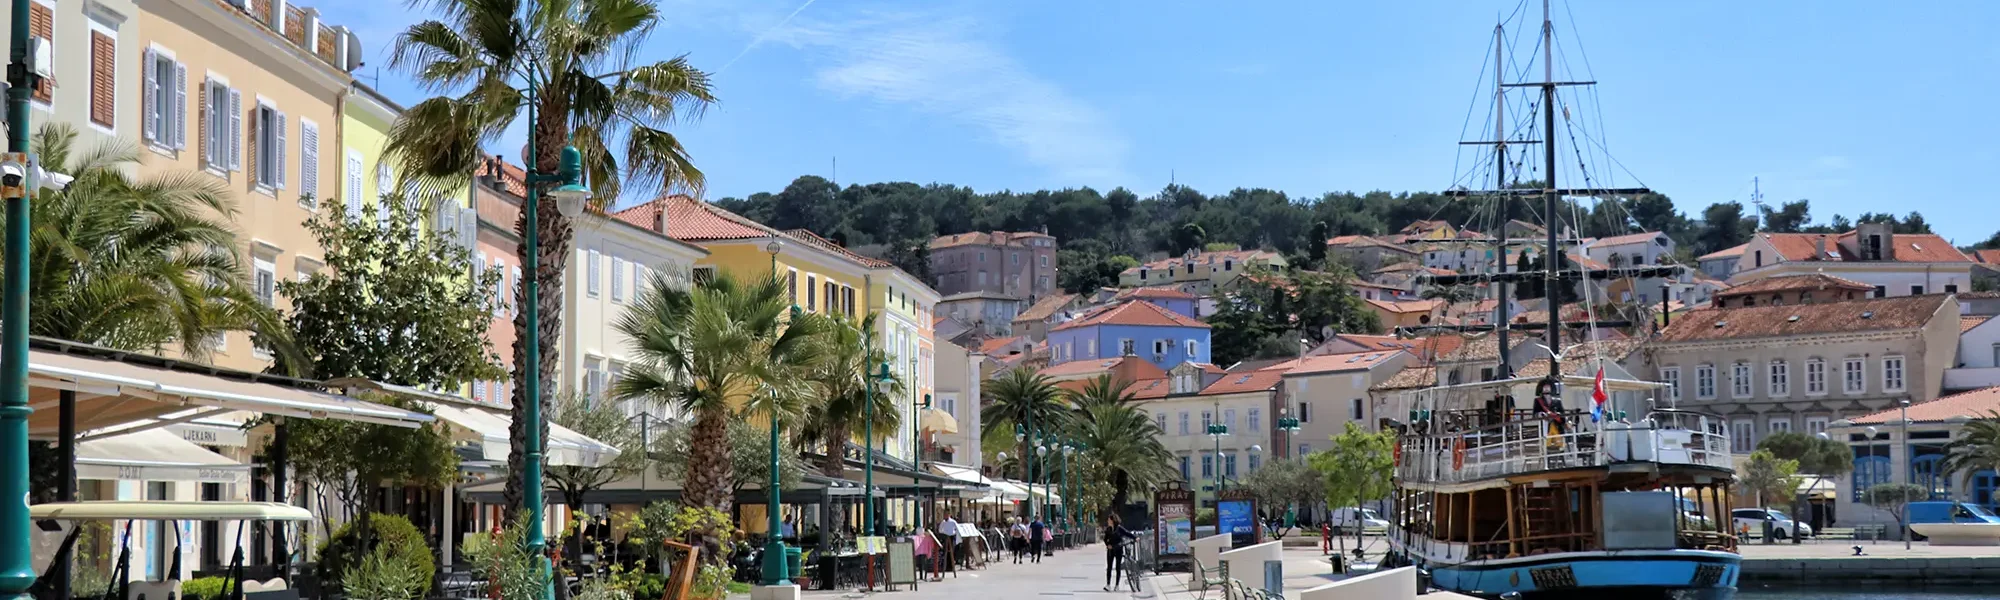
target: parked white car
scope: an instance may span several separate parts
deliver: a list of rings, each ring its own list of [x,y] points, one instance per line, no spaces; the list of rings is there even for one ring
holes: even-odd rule
[[[1774,539],[1788,539],[1795,533],[1805,537],[1811,537],[1814,533],[1810,525],[1796,521],[1779,509],[1769,508],[1746,508],[1733,510],[1734,523],[1738,531],[1747,526],[1750,531],[1761,534],[1766,520],[1771,523],[1771,534]]]
[[[1358,527],[1364,530],[1371,528],[1385,528],[1390,524],[1373,509],[1367,508],[1346,507],[1333,509],[1329,518],[1329,523],[1336,532],[1351,533]]]

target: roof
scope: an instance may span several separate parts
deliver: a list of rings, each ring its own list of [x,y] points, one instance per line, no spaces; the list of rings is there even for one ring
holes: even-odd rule
[[[1426,388],[1437,384],[1436,367],[1408,367],[1389,378],[1370,387],[1371,391],[1382,391]]]
[[[1413,338],[1400,338],[1393,336],[1383,336],[1352,334],[1336,334],[1336,339],[1363,346],[1371,350],[1406,350],[1422,361],[1427,361],[1432,357],[1447,355],[1463,345],[1466,338],[1455,335],[1441,335]]]
[[[1137,273],[1139,269],[1158,270],[1179,267],[1188,264],[1221,264],[1225,261],[1248,262],[1261,259],[1266,260],[1282,258],[1276,252],[1265,250],[1253,249],[1251,250],[1234,250],[1203,252],[1190,257],[1173,257],[1154,261],[1126,269],[1120,273]]]
[[[1000,300],[1014,302],[1018,302],[1019,298],[985,290],[974,290],[942,297],[941,302],[949,302],[978,299]]]
[[[2000,387],[1989,387],[1942,397],[1926,402],[1913,404],[1908,407],[1908,418],[1913,422],[1942,422],[1959,417],[1982,418],[2000,409]],[[1856,425],[1869,425],[1897,423],[1903,419],[1901,407],[1894,407],[1883,411],[1852,419]]]
[[[779,232],[746,218],[685,195],[667,196],[614,213],[613,218],[652,230],[662,216],[667,236],[693,242],[779,237]]]
[[[1969,255],[1977,262],[1991,264],[2000,263],[2000,249],[1982,249],[1980,250],[1975,250]]]
[[[1170,286],[1155,286],[1151,287],[1130,288],[1121,290],[1113,298],[1118,300],[1135,299],[1172,299],[1185,300],[1198,299],[1197,295],[1180,290]]]
[[[1683,343],[1738,339],[1916,329],[1925,325],[1950,298],[1947,294],[1857,300],[1834,303],[1702,309],[1681,314],[1657,338],[1664,343]]]
[[[823,250],[844,256],[870,268],[889,268],[894,266],[892,263],[853,252],[806,229],[790,229],[783,232],[796,240],[818,247]]]
[[[1845,289],[1859,291],[1872,291],[1875,286],[1844,278],[1816,273],[1808,274],[1767,277],[1730,287],[1726,290],[1716,292],[1717,296],[1728,297],[1771,292],[1831,289]]]
[[[1286,375],[1305,375],[1370,369],[1403,353],[1399,350],[1395,350],[1312,356],[1289,361],[1268,367],[1264,370],[1282,371]]]
[[[1457,348],[1439,357],[1436,362],[1443,363],[1478,362],[1496,362],[1499,358],[1499,347],[1497,335],[1483,335],[1478,337],[1468,338]],[[1541,339],[1537,332],[1514,332],[1518,334],[1509,338],[1510,344],[1517,349],[1524,343],[1539,343]]]
[[[1016,242],[1023,239],[1032,238],[1043,238],[1054,239],[1051,235],[1034,232],[1012,232],[997,231],[993,232],[975,232],[938,236],[929,242],[929,248],[937,249],[969,245],[1023,245]]]
[[[1025,342],[1026,338],[1019,336],[1005,337],[988,339],[981,342],[976,348],[977,353],[988,355],[994,355],[1009,346]]]
[[[1441,220],[1419,220],[1410,223],[1398,231],[1405,233],[1418,232],[1426,232],[1450,226],[1447,221]]]
[[[1371,299],[1364,299],[1363,301],[1377,308],[1394,313],[1428,313],[1436,310],[1445,304],[1442,299],[1433,299],[1402,301],[1390,301]]]
[[[1199,395],[1216,395],[1251,392],[1271,390],[1281,382],[1285,372],[1273,369],[1268,369],[1246,373],[1235,373],[1227,374],[1201,391]]]
[[[1840,234],[1766,233],[1759,234],[1785,261],[1800,261],[1819,260],[1859,262],[1859,242],[1856,230]],[[1958,250],[1940,236],[1933,234],[1895,234],[1890,237],[1895,262],[1923,263],[1946,262],[1971,262],[1972,258]],[[1822,240],[1828,256],[1821,256]]]
[[[1637,233],[1601,238],[1595,241],[1591,246],[1598,247],[1615,246],[1636,243],[1648,242],[1665,235],[1659,232],[1642,232]]]
[[[1050,377],[1068,378],[1108,373],[1134,380],[1140,380],[1166,376],[1166,371],[1141,358],[1134,356],[1120,356],[1122,357],[1077,360],[1049,366],[1041,370],[1039,374]]]
[[[1057,294],[1044,297],[1017,315],[1014,320],[1017,321],[1046,319],[1054,316],[1057,311],[1067,306],[1078,297],[1073,294]]]
[[[1714,252],[1698,257],[1697,261],[1702,261],[1731,258],[1740,257],[1748,246],[1747,243]]]
[[[1141,300],[1123,303],[1097,311],[1055,327],[1051,331],[1057,331],[1101,325],[1112,325],[1211,328],[1208,324],[1168,310],[1150,302]]]
[[[1343,235],[1334,237],[1325,242],[1330,246],[1345,246],[1364,239],[1372,239],[1367,236],[1361,235]]]
[[[1170,378],[1151,378],[1132,382],[1126,389],[1136,400],[1145,400],[1165,398],[1171,390]]]
[[[1984,323],[1993,317],[1984,315],[1980,316],[1960,316],[1960,332],[1964,333]]]

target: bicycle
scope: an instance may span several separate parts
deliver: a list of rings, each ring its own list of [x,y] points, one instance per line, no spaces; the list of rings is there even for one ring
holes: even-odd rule
[[[1121,562],[1122,570],[1124,571],[1126,583],[1131,593],[1140,593],[1140,585],[1141,573],[1144,568],[1140,563],[1136,546],[1136,539],[1120,544]]]

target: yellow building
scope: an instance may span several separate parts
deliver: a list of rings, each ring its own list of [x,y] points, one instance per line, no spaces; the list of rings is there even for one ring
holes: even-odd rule
[[[335,196],[339,171],[335,150],[353,67],[358,66],[360,41],[345,29],[322,23],[314,10],[266,0],[245,3],[245,10],[212,0],[154,0],[140,3],[134,51],[142,53],[141,69],[128,75],[141,82],[140,140],[142,176],[164,173],[200,173],[224,183],[235,197],[237,215],[234,219],[253,290],[269,303],[284,308],[275,293],[275,281],[313,272],[323,265],[315,239],[304,227],[318,199]],[[248,333],[234,332],[212,341],[216,365],[259,372],[269,364],[268,353],[253,347]]]

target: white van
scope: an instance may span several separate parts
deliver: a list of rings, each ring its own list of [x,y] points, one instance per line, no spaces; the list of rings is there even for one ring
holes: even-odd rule
[[[1361,530],[1385,528],[1390,524],[1371,508],[1344,507],[1333,509],[1330,514],[1329,521],[1330,526],[1338,533],[1353,533],[1358,526]]]

